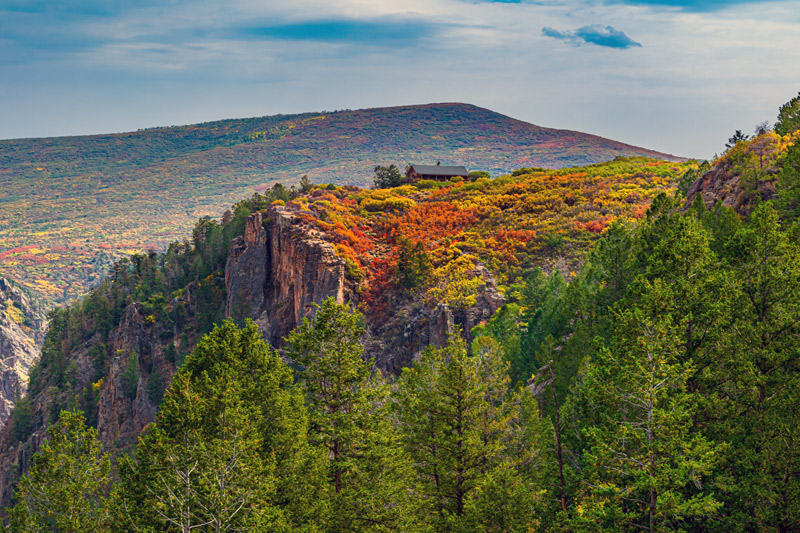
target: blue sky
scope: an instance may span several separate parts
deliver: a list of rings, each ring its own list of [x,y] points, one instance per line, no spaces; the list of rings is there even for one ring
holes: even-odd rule
[[[115,0],[0,0],[0,139],[128,131],[146,127],[271,114],[451,101],[469,102],[543,126],[574,129],[680,155],[711,157],[737,128],[748,131],[764,120],[774,121],[778,106],[800,92],[800,11],[798,1],[738,0],[291,0]]]

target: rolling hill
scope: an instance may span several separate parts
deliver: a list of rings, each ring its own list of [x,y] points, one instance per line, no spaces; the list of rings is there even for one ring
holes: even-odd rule
[[[25,284],[46,301],[60,302],[79,296],[100,279],[114,259],[150,248],[158,249],[186,235],[198,217],[219,215],[232,202],[278,182],[290,184],[305,174],[314,182],[369,185],[374,165],[439,162],[465,165],[471,170],[485,170],[497,176],[521,167],[559,168],[603,162],[618,156],[642,156],[674,160],[678,158],[583,133],[539,127],[471,105],[450,103],[388,108],[299,114],[230,120],[106,135],[0,141],[0,274]]]

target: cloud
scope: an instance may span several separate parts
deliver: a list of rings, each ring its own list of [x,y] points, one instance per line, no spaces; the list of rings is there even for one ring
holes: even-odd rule
[[[611,26],[596,24],[581,27],[574,31],[570,32],[569,31],[563,32],[550,27],[542,27],[542,35],[553,38],[570,42],[577,45],[588,44],[592,44],[600,46],[621,49],[625,49],[635,47],[642,47],[642,45],[628,37],[624,32],[617,30]]]
[[[157,0],[116,0],[112,2],[105,0],[60,0],[56,2],[45,0],[0,0],[0,10],[12,13],[24,13],[57,15],[61,17],[108,17],[120,14],[126,11],[152,5],[157,5]]]

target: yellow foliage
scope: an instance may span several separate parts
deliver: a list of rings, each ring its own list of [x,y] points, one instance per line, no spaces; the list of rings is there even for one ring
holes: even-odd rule
[[[10,319],[15,323],[19,325],[24,322],[24,316],[21,310],[15,306],[13,301],[9,300],[5,303],[5,312]]]
[[[455,308],[464,308],[475,305],[478,292],[485,286],[485,281],[474,274],[475,262],[474,256],[465,254],[435,269],[431,277],[432,283],[427,292],[427,299],[432,303],[441,302]]]
[[[415,201],[409,198],[401,197],[390,197],[384,200],[381,200],[369,198],[365,198],[361,203],[361,207],[370,212],[384,211],[388,209],[393,210],[403,210],[411,208],[417,205]]]

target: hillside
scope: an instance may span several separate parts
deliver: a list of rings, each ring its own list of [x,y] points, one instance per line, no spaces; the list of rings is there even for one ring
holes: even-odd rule
[[[81,509],[97,501],[100,530],[118,531],[120,522],[164,529],[176,509],[153,513],[178,483],[199,494],[217,490],[215,471],[237,485],[221,494],[247,499],[249,512],[230,518],[249,527],[262,516],[283,528],[353,530],[377,517],[406,531],[469,531],[501,529],[511,521],[527,531],[594,531],[619,523],[622,530],[645,530],[659,512],[670,530],[771,529],[791,531],[798,522],[797,472],[798,368],[800,251],[794,220],[780,203],[760,202],[745,220],[729,208],[695,201],[688,210],[681,190],[705,165],[620,157],[610,163],[551,171],[521,169],[501,178],[441,183],[423,181],[390,189],[371,190],[350,186],[306,186],[302,193],[274,187],[234,206],[221,223],[201,219],[185,244],[174,244],[162,255],[136,255],[115,265],[112,276],[82,301],[54,311],[40,361],[32,370],[29,388],[0,434],[0,502],[8,504],[17,481],[30,470],[33,481],[21,482],[11,523],[61,516],[54,506],[38,506],[36,487],[61,489],[51,497],[67,500],[77,482],[42,467],[55,450],[87,464],[106,460],[113,473],[98,468],[83,482],[98,492],[68,504]],[[800,175],[795,144],[779,159],[778,199],[786,199],[787,177]],[[69,422],[80,442],[95,442],[94,449],[76,454],[58,431]],[[371,504],[349,518],[341,493]],[[180,504],[200,516],[217,512],[202,500]],[[430,468],[454,481],[438,493]],[[508,500],[514,503],[501,517],[493,509]],[[465,507],[451,506],[452,494],[465,498]]]
[[[591,246],[613,221],[638,221],[653,198],[669,188],[697,163],[670,163],[643,158],[620,158],[610,163],[552,171],[521,169],[505,177],[453,183],[422,182],[392,189],[372,190],[349,186],[315,186],[302,195],[277,187],[234,206],[222,223],[203,219],[193,228],[191,241],[171,246],[164,255],[136,255],[117,264],[111,277],[80,302],[54,312],[40,362],[31,373],[30,395],[0,439],[0,500],[7,501],[9,486],[26,466],[47,424],[55,420],[60,409],[77,405],[95,426],[107,449],[124,450],[133,444],[139,431],[152,420],[165,387],[198,339],[224,318],[253,319],[273,345],[282,346],[284,338],[327,296],[350,301],[365,313],[369,337],[366,349],[382,369],[396,374],[430,344],[441,345],[457,323],[469,338],[472,327],[488,320],[504,302],[517,299],[532,268],[561,271],[570,279]]]
[[[724,156],[712,164],[620,156],[606,163],[560,169],[522,168],[501,177],[427,181],[380,189],[303,182],[299,190],[275,185],[232,206],[220,220],[201,218],[184,241],[172,243],[164,253],[135,254],[114,264],[107,278],[81,300],[51,312],[41,358],[30,370],[29,387],[0,431],[0,505],[17,504],[2,511],[14,530],[70,529],[112,531],[218,526],[246,530],[343,531],[794,531],[800,523],[800,351],[800,292],[800,129],[733,137]],[[5,314],[19,325],[24,293],[5,285]]]
[[[33,289],[43,300],[61,302],[82,294],[99,281],[114,259],[150,248],[162,249],[166,244],[187,234],[197,217],[218,216],[226,206],[276,182],[293,183],[304,173],[317,183],[368,185],[374,165],[441,161],[501,175],[521,167],[558,168],[602,162],[618,156],[643,156],[675,160],[670,156],[578,132],[539,127],[464,103],[286,115],[223,121],[187,126],[158,128],[112,135],[0,141],[0,273]]]

